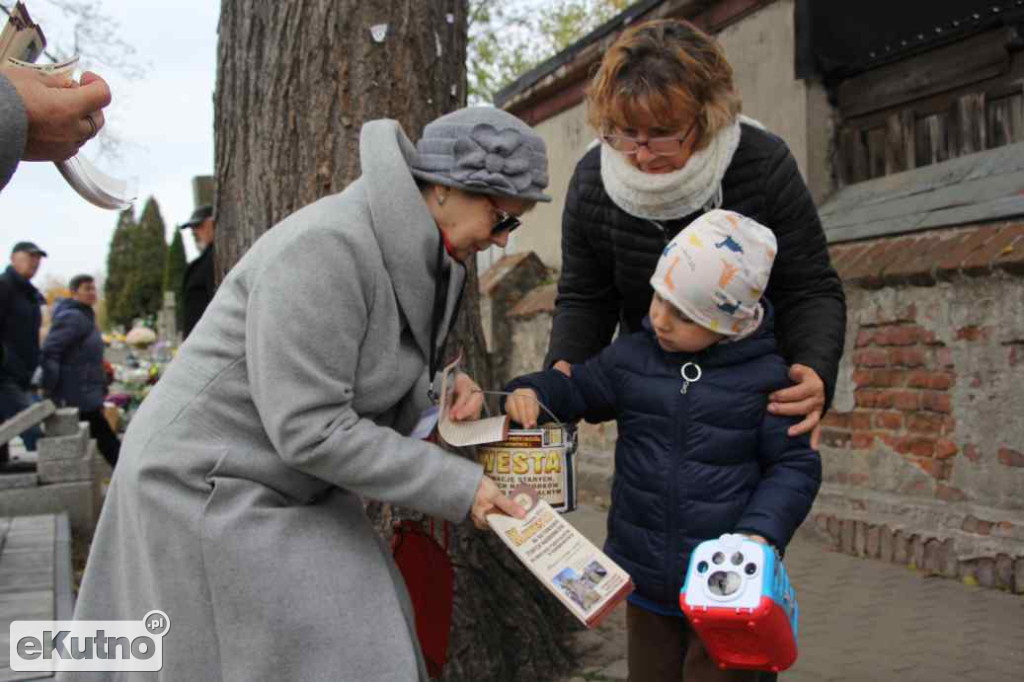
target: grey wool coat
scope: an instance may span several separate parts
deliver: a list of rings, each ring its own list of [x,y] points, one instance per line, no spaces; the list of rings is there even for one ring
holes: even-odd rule
[[[4,76],[0,74],[0,191],[4,188],[13,175],[21,158],[27,141],[28,123],[27,115],[20,98],[12,83]]]
[[[262,236],[227,276],[202,319],[130,424],[94,539],[75,614],[77,620],[140,619],[153,608],[169,616],[162,672],[130,677],[188,682],[287,680],[399,681],[427,679],[407,592],[388,550],[364,515],[361,496],[396,503],[456,522],[466,518],[482,474],[479,465],[407,436],[428,403],[425,365],[429,347],[439,233],[407,169],[415,150],[395,121],[374,121],[364,127],[361,138],[362,177],[344,190],[298,211]],[[464,276],[445,254],[443,267],[451,269],[443,329],[447,329]],[[108,672],[80,679],[122,679]]]

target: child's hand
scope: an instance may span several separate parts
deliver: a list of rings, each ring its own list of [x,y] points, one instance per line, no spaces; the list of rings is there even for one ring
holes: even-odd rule
[[[507,400],[505,406],[506,412],[512,420],[520,424],[525,428],[531,428],[536,427],[540,409],[537,394],[533,389],[521,388],[515,390]]]

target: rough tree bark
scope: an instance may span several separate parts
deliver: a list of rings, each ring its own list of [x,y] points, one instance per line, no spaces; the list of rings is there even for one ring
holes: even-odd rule
[[[467,0],[287,0],[222,0],[215,112],[217,255],[218,277],[222,277],[263,232],[292,212],[324,195],[338,192],[359,175],[358,135],[364,120],[396,118],[414,140],[427,122],[465,103]],[[451,552],[456,569],[456,602],[449,661],[443,680],[549,680],[572,665],[562,635],[572,620],[497,541],[466,523],[457,528]],[[476,274],[472,271],[462,310],[448,349],[462,348],[470,371],[484,387],[490,384],[490,370],[479,317]],[[416,517],[411,511],[371,504],[369,512],[386,537],[394,519]]]

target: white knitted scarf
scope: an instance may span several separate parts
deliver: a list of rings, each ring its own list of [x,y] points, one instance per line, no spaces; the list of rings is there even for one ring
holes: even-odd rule
[[[744,116],[738,116],[734,123],[720,131],[706,148],[692,155],[683,168],[669,173],[655,174],[642,172],[631,164],[625,155],[613,149],[606,143],[601,143],[601,174],[604,187],[612,201],[621,209],[634,216],[651,220],[667,220],[683,217],[699,210],[720,207],[722,200],[721,182],[739,144],[741,121],[763,128],[760,123]]]

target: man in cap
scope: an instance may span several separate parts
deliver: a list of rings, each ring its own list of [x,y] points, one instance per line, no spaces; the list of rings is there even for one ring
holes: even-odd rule
[[[34,243],[25,241],[15,244],[12,250],[9,266],[0,278],[0,347],[3,351],[0,366],[0,423],[31,405],[30,389],[33,376],[39,363],[40,350],[39,335],[42,318],[41,306],[45,304],[45,298],[30,282],[38,271],[41,259],[48,255]],[[34,451],[36,441],[41,434],[37,426],[21,435],[27,448]],[[6,448],[0,454],[0,466],[6,459]]]
[[[186,338],[202,316],[215,293],[214,256],[214,246],[215,226],[212,207],[208,205],[197,208],[193,213],[189,221],[179,226],[179,229],[192,229],[194,240],[201,255],[188,265],[184,277],[182,297],[183,301],[183,334]]]

